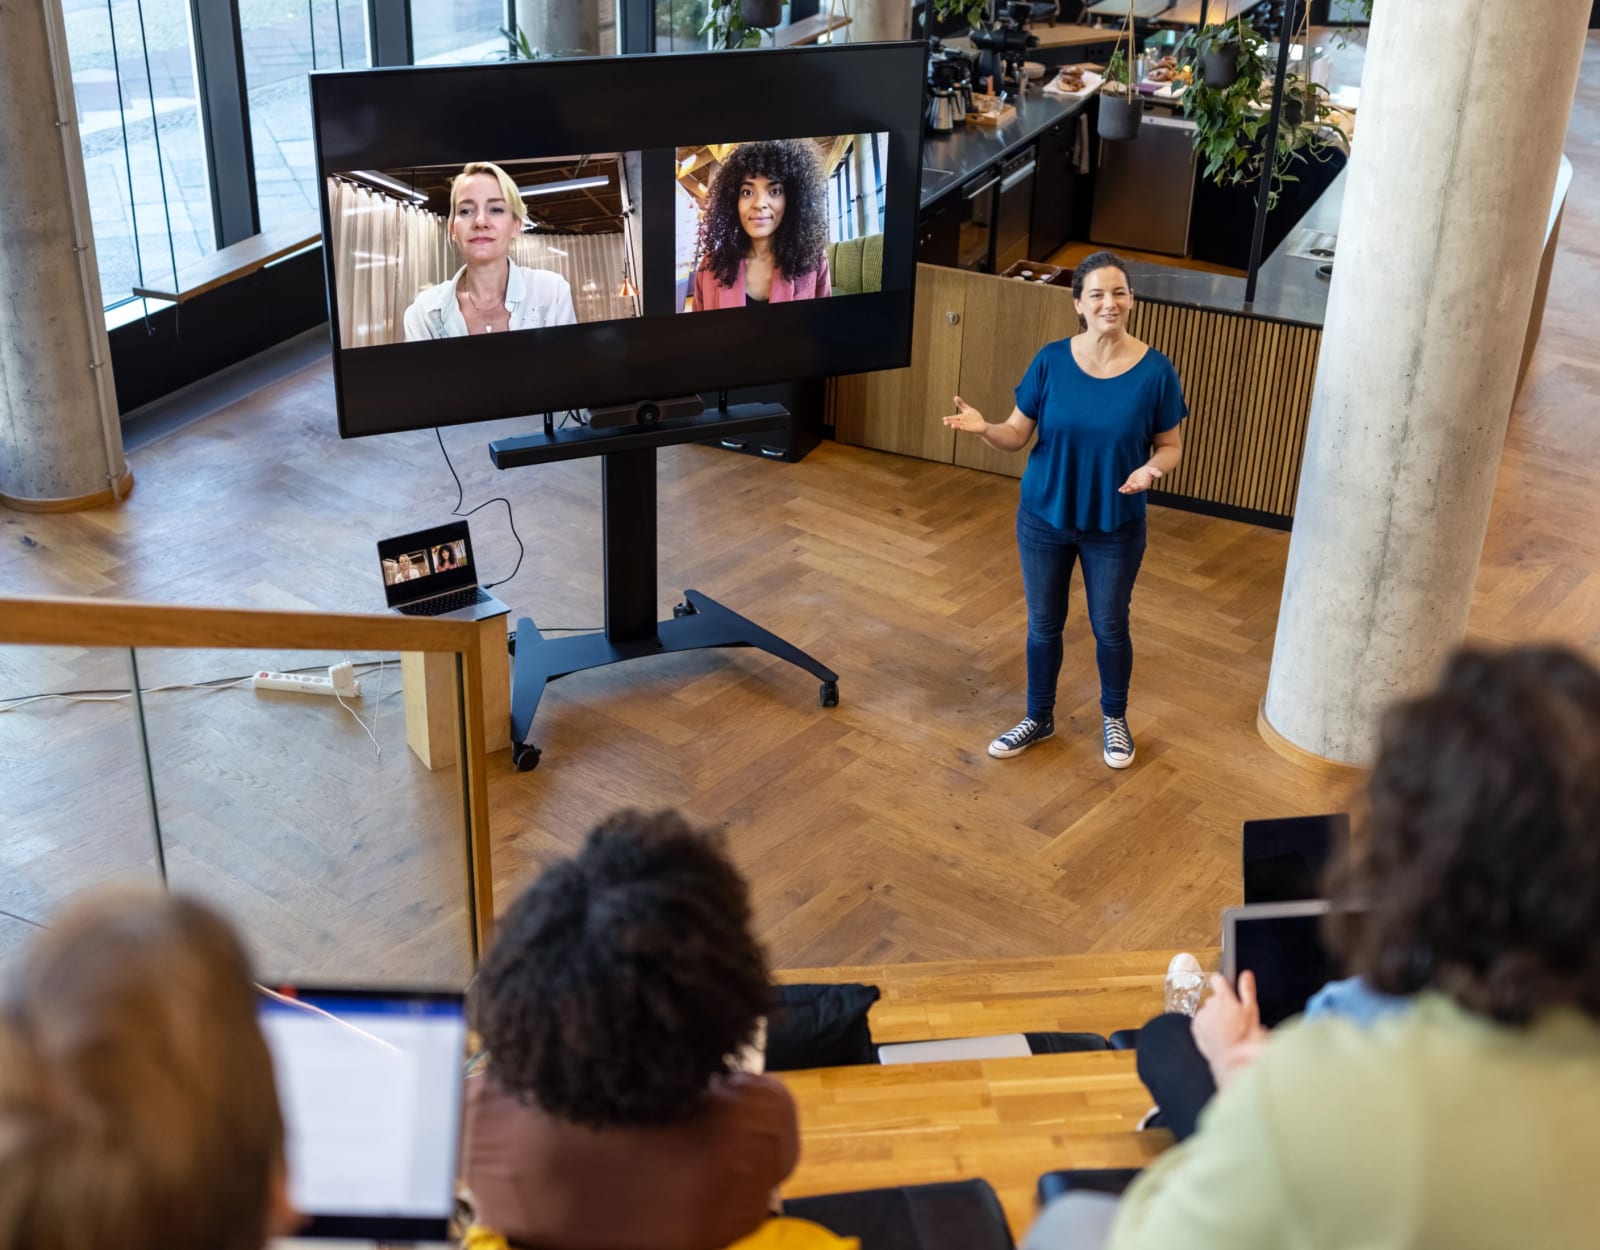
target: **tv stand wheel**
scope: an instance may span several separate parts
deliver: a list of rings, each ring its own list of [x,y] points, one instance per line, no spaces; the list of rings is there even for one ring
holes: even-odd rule
[[[673,614],[674,618],[682,618],[698,614],[697,610],[691,603],[684,601],[673,606]]]
[[[528,772],[537,767],[542,754],[541,749],[534,745],[523,743],[513,744],[512,753],[512,761],[515,768],[518,772]]]
[[[839,702],[838,685],[836,681],[826,681],[820,684],[819,701],[821,706],[826,708],[837,707]]]

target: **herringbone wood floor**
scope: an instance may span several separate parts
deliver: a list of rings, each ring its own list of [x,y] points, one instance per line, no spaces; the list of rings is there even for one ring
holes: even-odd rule
[[[671,656],[563,679],[549,689],[536,726],[545,762],[524,776],[495,756],[496,876],[501,904],[617,804],[670,805],[724,829],[753,886],[760,928],[779,966],[820,966],[1215,944],[1220,907],[1236,899],[1239,821],[1343,806],[1343,789],[1272,755],[1253,725],[1271,650],[1287,536],[1232,523],[1152,508],[1150,547],[1135,597],[1134,768],[1114,774],[1100,763],[1092,643],[1080,613],[1070,623],[1056,739],[1010,762],[987,759],[986,740],[1021,714],[1023,606],[1012,533],[1016,481],[827,443],[795,467],[699,447],[660,455],[660,609],[665,615],[683,587],[704,590],[810,651],[841,673],[842,706],[823,711],[809,676],[752,651]],[[430,433],[341,443],[334,433],[330,371],[320,364],[143,450],[133,458],[139,486],[123,508],[64,517],[0,512],[0,583],[14,593],[88,593],[177,602],[377,611],[372,540],[444,519],[455,494]],[[253,933],[300,967],[419,976],[455,974],[458,858],[428,841],[426,816],[439,785],[406,754],[397,706],[385,716],[381,766],[362,732],[336,708],[270,717],[243,693],[204,696],[164,747],[209,780],[169,784],[162,801],[214,833],[195,870],[273,931]],[[1591,39],[1568,147],[1576,170],[1542,338],[1513,420],[1469,628],[1483,640],[1559,637],[1600,653],[1600,366],[1591,319],[1600,289],[1600,44]],[[584,462],[496,473],[483,444],[515,423],[446,431],[471,504],[500,492],[512,498],[529,553],[503,597],[545,626],[599,626],[601,615],[598,465]],[[67,883],[142,859],[135,841],[108,857],[87,833],[58,846],[51,805],[6,786],[3,909],[25,920],[43,920]],[[123,763],[75,766],[73,785],[50,762],[100,710],[76,703],[0,717],[0,753],[28,762],[55,802],[89,806],[96,834],[140,821],[141,791]],[[0,655],[1,695],[111,683],[108,657],[27,657]],[[498,505],[473,519],[485,573],[503,577],[516,556]],[[244,759],[208,769],[204,763],[247,732],[286,778],[287,800]],[[267,828],[304,827],[313,808],[321,831],[298,841],[249,836],[261,812]],[[207,657],[205,677],[249,671],[256,657]],[[337,803],[325,793],[326,760],[342,754]],[[0,915],[0,950],[15,943],[21,923]],[[347,812],[348,842],[327,812]]]

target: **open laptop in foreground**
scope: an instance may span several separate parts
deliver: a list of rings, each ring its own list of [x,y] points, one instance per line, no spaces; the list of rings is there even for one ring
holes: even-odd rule
[[[463,994],[428,990],[299,987],[262,988],[259,1019],[271,1053],[285,1126],[290,1199],[305,1221],[298,1236],[389,1242],[445,1242],[454,1204],[467,1032]]]
[[[408,615],[474,621],[509,613],[510,607],[479,586],[467,522],[463,520],[425,530],[381,540],[377,545],[388,605],[393,611]]]

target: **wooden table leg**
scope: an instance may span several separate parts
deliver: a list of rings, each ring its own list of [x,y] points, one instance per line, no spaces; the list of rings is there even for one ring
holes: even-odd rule
[[[408,745],[429,769],[448,767],[456,762],[456,671],[454,654],[426,653],[404,653],[400,658]],[[485,690],[482,699],[486,748],[489,753],[510,749],[510,671],[506,640],[508,616],[497,616],[479,622]]]

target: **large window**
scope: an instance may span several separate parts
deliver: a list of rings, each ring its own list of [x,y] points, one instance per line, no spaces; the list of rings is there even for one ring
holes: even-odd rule
[[[506,51],[507,42],[502,32],[512,24],[505,0],[410,0],[414,61],[419,64],[472,62],[491,59]]]
[[[656,50],[660,52],[705,51],[708,45],[708,37],[699,33],[709,11],[709,0],[657,0],[655,7]]]
[[[166,281],[178,269],[213,251],[215,246],[209,182],[193,69],[187,0],[66,0],[63,4],[76,105],[104,305],[111,306],[131,299],[133,288],[145,281]]]
[[[244,55],[260,226],[263,233],[318,213],[318,187],[315,175],[307,74],[315,69],[354,68],[369,64],[365,0],[239,0],[240,28]]]

